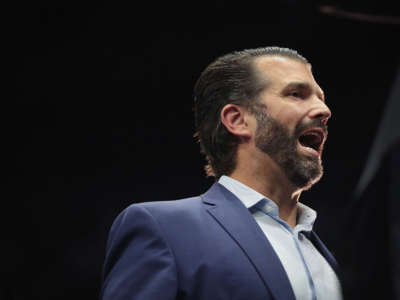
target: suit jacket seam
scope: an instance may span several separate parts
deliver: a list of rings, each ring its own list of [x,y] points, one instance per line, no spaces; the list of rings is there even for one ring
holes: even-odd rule
[[[168,251],[170,254],[173,260],[174,267],[175,273],[175,277],[177,280],[177,288],[179,284],[178,279],[178,274],[177,270],[176,257],[168,241],[160,223],[158,221],[153,215],[150,210],[143,206],[141,208],[148,213],[151,218],[156,225],[161,237],[168,249]]]

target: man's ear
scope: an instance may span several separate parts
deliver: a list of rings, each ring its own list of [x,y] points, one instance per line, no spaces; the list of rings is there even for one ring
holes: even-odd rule
[[[228,104],[223,107],[220,115],[221,121],[225,126],[228,131],[234,135],[242,139],[250,139],[252,134],[251,130],[250,125],[248,121],[248,112],[242,107],[238,105],[232,104]]]

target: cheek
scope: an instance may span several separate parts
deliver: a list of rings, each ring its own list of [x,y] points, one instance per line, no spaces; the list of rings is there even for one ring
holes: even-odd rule
[[[305,114],[301,108],[295,107],[287,106],[289,107],[282,108],[278,113],[275,118],[278,121],[289,129],[290,133],[293,133],[296,127],[304,118],[306,114]]]
[[[255,117],[253,116],[249,116],[246,120],[246,124],[248,127],[250,131],[254,133],[256,131],[257,127],[257,121]]]

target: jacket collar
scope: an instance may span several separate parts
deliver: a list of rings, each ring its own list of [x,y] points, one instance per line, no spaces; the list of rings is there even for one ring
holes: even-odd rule
[[[201,196],[203,202],[208,205],[207,210],[234,240],[245,253],[257,271],[263,282],[269,291],[273,294],[276,299],[294,300],[295,297],[286,273],[278,257],[267,238],[258,225],[249,211],[239,199],[222,185],[216,182],[206,193]],[[341,280],[341,273],[338,264],[333,256],[314,231],[306,232],[305,233],[314,245],[326,259]]]
[[[215,183],[206,193],[201,196],[204,203],[208,205],[207,210],[212,216],[234,240],[245,253],[256,270],[267,289],[271,292],[275,299],[290,300],[296,300],[288,278],[284,269],[278,257],[267,238],[259,227],[251,214],[241,201],[223,186],[221,184]]]

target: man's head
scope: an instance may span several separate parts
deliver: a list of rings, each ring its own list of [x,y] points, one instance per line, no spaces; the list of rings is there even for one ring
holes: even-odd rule
[[[238,109],[252,115],[256,120],[257,127],[254,132],[254,141],[257,148],[272,158],[283,170],[289,179],[297,185],[307,185],[316,180],[322,171],[319,161],[320,157],[311,152],[305,153],[309,148],[301,149],[299,141],[305,144],[321,144],[320,151],[325,137],[325,123],[331,114],[323,102],[323,93],[313,78],[310,65],[306,59],[293,50],[275,47],[269,47],[236,52],[220,57],[206,68],[197,82],[194,90],[196,126],[201,149],[209,163],[206,169],[208,174],[218,178],[224,174],[229,175],[234,171],[237,162],[236,158],[238,146],[244,136],[227,124],[224,115],[226,111]],[[308,174],[289,174],[298,164],[309,171],[313,165],[314,170]],[[304,130],[314,128],[307,136],[300,138]],[[304,177],[314,177],[304,184]],[[321,141],[320,132],[324,135]],[[318,168],[315,167],[317,161]]]

